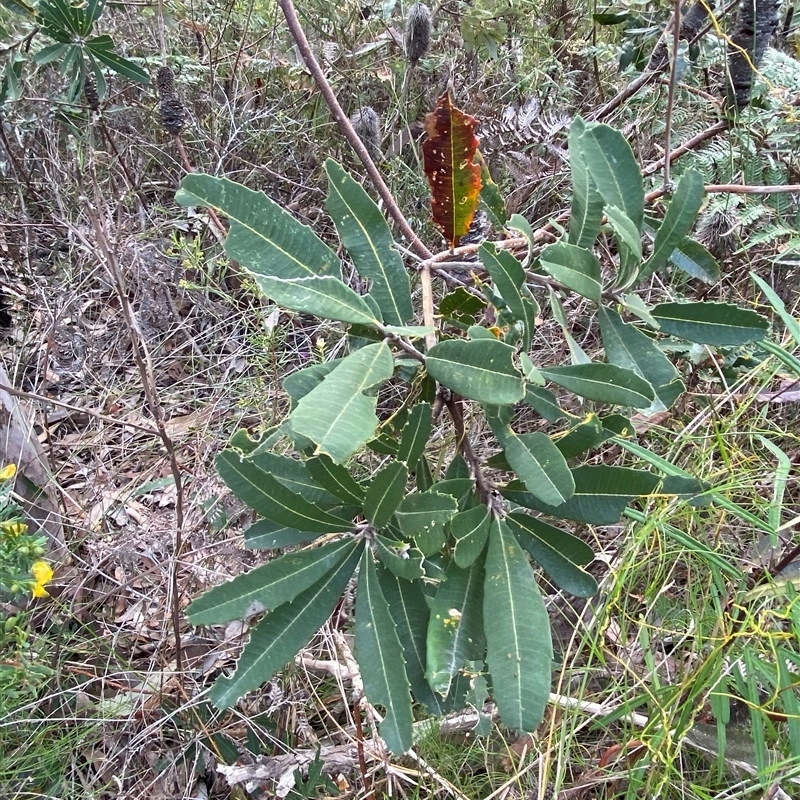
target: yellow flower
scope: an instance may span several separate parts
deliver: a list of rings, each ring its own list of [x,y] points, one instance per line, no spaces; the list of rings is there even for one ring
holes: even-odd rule
[[[35,586],[31,589],[33,597],[44,597],[48,596],[48,592],[44,589],[44,585],[52,579],[53,575],[53,570],[47,562],[39,560],[33,563],[31,570],[36,582]]]
[[[0,523],[0,529],[9,535],[14,537],[22,535],[26,533],[28,529],[28,525],[18,520],[10,520]]]
[[[0,472],[0,481],[8,480],[14,477],[16,473],[17,469],[15,464],[11,463],[3,468]]]

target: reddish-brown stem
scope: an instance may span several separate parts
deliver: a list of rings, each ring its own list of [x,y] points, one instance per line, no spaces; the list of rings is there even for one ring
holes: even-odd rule
[[[374,796],[374,788],[367,769],[364,748],[364,743],[363,730],[360,705],[361,699],[359,698],[354,700],[353,707],[356,741],[358,761],[364,787],[364,799]]]

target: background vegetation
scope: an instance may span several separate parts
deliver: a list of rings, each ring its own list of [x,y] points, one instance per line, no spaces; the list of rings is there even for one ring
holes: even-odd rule
[[[195,169],[264,191],[336,249],[338,240],[325,208],[325,160],[331,156],[360,178],[364,169],[341,134],[273,2],[74,5],[4,0],[0,5],[0,180],[3,364],[30,431],[47,459],[67,553],[55,558],[49,599],[5,605],[0,674],[0,793],[5,797],[253,797],[266,790],[307,797],[389,793],[467,797],[722,797],[791,795],[800,770],[800,712],[796,674],[800,661],[800,619],[794,586],[798,443],[798,128],[795,113],[800,84],[792,3],[773,8],[779,23],[741,110],[726,104],[729,42],[742,31],[736,9],[718,8],[696,42],[665,37],[667,58],[648,62],[674,10],[666,4],[453,0],[434,7],[431,48],[412,66],[403,51],[408,3],[298,1],[300,19],[336,96],[349,116],[369,105],[378,115],[377,165],[413,229],[432,250],[445,249],[432,221],[418,143],[421,120],[449,84],[456,104],[479,120],[480,148],[509,207],[538,231],[567,218],[572,193],[567,138],[573,117],[606,122],[623,132],[644,172],[648,219],[664,218],[664,186],[694,168],[709,187],[695,234],[716,262],[692,249],[681,266],[654,274],[640,294],[648,304],[681,298],[728,301],[769,316],[774,325],[762,347],[675,346],[667,352],[689,390],[669,412],[632,417],[637,436],[607,442],[592,454],[593,464],[642,464],[709,482],[714,502],[699,505],[665,493],[635,502],[617,525],[570,525],[598,554],[590,569],[601,589],[590,601],[577,600],[541,579],[555,640],[554,697],[535,736],[518,736],[499,725],[491,705],[442,724],[416,708],[415,746],[408,755],[383,761],[355,743],[373,736],[347,680],[349,598],[291,666],[228,712],[210,706],[206,690],[238,657],[248,624],[193,629],[181,611],[204,590],[269,558],[241,548],[250,513],[217,476],[213,461],[237,427],[259,434],[284,415],[289,403],[280,381],[298,369],[343,355],[350,345],[342,325],[283,311],[262,298],[254,282],[221,248],[224,219],[174,202],[182,177]],[[572,294],[536,319],[536,363],[559,364],[599,351],[598,324],[590,303]],[[457,443],[453,429],[442,429],[430,450],[449,462]],[[598,243],[606,271],[618,252],[606,230]],[[391,416],[394,398],[381,396],[380,415]],[[488,444],[489,432],[478,427],[474,445]],[[266,773],[253,783],[258,758]]]

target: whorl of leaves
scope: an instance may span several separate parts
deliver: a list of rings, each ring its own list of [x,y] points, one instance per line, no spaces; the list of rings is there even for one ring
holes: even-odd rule
[[[404,39],[406,56],[413,66],[426,55],[430,48],[432,29],[432,19],[430,9],[422,3],[415,3],[409,10],[406,20],[405,33]]]
[[[728,105],[742,108],[747,105],[750,99],[754,69],[758,68],[778,23],[778,0],[743,0],[740,5],[737,25],[728,47],[728,59],[729,81],[727,88]]]
[[[84,84],[84,95],[89,108],[93,111],[99,111],[100,101],[95,79],[93,75],[87,75]]]
[[[364,106],[355,111],[351,117],[351,122],[355,131],[373,159],[380,156],[380,128],[378,115],[372,107],[368,106]]]

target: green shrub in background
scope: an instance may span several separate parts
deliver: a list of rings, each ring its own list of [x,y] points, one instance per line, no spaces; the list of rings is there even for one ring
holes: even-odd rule
[[[568,234],[540,250],[525,219],[511,218],[505,228],[528,231],[529,256],[521,262],[500,244],[484,243],[477,249],[486,278],[478,290],[455,289],[438,302],[438,330],[417,326],[408,273],[381,212],[360,185],[332,160],[325,163],[329,184],[327,207],[354,267],[372,288],[361,296],[343,281],[340,258],[314,234],[263,194],[221,178],[197,174],[185,177],[178,198],[181,204],[210,206],[231,220],[225,252],[250,271],[263,293],[281,307],[350,325],[350,353],[297,371],[282,383],[292,404],[284,419],[255,442],[241,430],[216,460],[219,472],[232,491],[261,516],[245,533],[248,547],[294,550],[203,595],[188,607],[190,622],[205,626],[260,614],[233,676],[219,678],[212,691],[213,702],[223,708],[266,681],[301,649],[333,612],[349,582],[356,577],[355,650],[368,700],[386,710],[379,732],[394,753],[411,747],[413,699],[435,714],[484,701],[488,684],[506,726],[531,731],[540,723],[549,696],[553,653],[548,619],[531,558],[566,592],[589,597],[598,587],[584,567],[594,558],[591,547],[554,521],[615,524],[630,503],[658,492],[690,498],[708,491],[696,479],[672,473],[580,462],[596,447],[631,434],[631,420],[611,407],[654,411],[669,408],[685,389],[679,374],[662,349],[662,340],[685,340],[729,352],[765,337],[768,322],[751,310],[715,302],[666,302],[650,306],[630,289],[671,262],[685,268],[688,256],[713,269],[713,258],[688,236],[703,199],[702,180],[692,171],[682,177],[663,220],[645,219],[641,174],[628,144],[613,128],[575,120],[569,137],[574,199]],[[579,294],[595,305],[606,361],[591,360],[563,327],[574,363],[554,367],[537,359],[535,322],[541,300],[562,321],[562,297]],[[593,247],[602,230],[619,251],[615,273],[605,282]],[[399,407],[381,420],[376,407],[389,380]],[[580,413],[567,411],[547,384],[575,394]],[[490,308],[496,324],[478,325],[476,315]],[[544,422],[563,424],[557,436],[543,432]],[[486,427],[500,450],[486,453]],[[425,352],[421,339],[434,333],[437,343]],[[643,247],[644,231],[653,231],[648,256]]]

